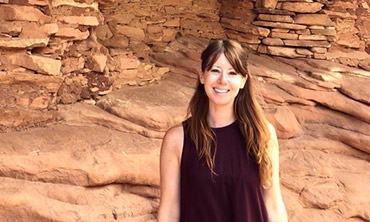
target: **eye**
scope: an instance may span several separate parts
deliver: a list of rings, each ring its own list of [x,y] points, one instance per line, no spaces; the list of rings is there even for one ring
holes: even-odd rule
[[[220,70],[216,69],[211,69],[210,71],[214,73],[220,73]]]
[[[229,74],[230,75],[236,75],[238,74],[234,71],[230,71]]]

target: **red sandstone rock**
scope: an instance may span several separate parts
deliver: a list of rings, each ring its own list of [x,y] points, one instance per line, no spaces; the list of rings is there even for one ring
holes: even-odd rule
[[[4,211],[0,211],[0,216],[7,219],[27,218],[63,221],[80,219],[91,220],[115,218],[119,221],[148,221],[155,220],[155,213],[158,206],[159,189],[158,160],[160,141],[165,129],[174,124],[181,122],[195,83],[198,48],[206,41],[192,42],[191,38],[184,38],[165,51],[170,52],[186,52],[182,54],[175,54],[183,63],[177,63],[167,54],[157,54],[156,58],[171,68],[167,78],[159,83],[145,87],[124,88],[114,91],[99,101],[99,107],[80,103],[66,106],[58,106],[58,118],[64,120],[62,124],[20,132],[0,134],[1,152],[1,174],[12,179],[3,179],[2,188],[4,199],[0,203]],[[257,89],[260,94],[259,98],[270,120],[275,126],[279,135],[282,189],[290,220],[297,221],[312,219],[344,221],[355,216],[368,221],[369,199],[364,197],[368,190],[370,166],[368,161],[370,151],[366,148],[370,141],[370,124],[366,121],[367,110],[366,89],[360,87],[364,92],[356,90],[354,81],[343,84],[350,71],[351,77],[358,76],[366,85],[367,77],[362,72],[324,63],[299,60],[274,59],[266,56],[250,55],[250,73],[256,77]],[[343,87],[343,92],[351,96],[346,98],[334,87]],[[181,68],[187,64],[195,64],[192,68],[185,71]],[[322,74],[336,77],[331,79],[319,77],[320,69]],[[356,104],[356,109],[351,108],[349,104]],[[353,180],[357,175],[361,175],[361,179]],[[28,189],[19,189],[27,184]],[[100,188],[88,188],[91,186],[100,186]],[[173,70],[183,70],[177,74]],[[318,73],[312,76],[311,70]],[[43,203],[35,202],[38,198]],[[362,106],[357,105],[364,102]]]
[[[339,63],[367,68],[365,48],[367,43],[367,11],[352,2],[336,1],[317,15],[299,15],[294,19],[310,26],[290,25],[295,13],[274,9],[254,9],[254,2],[238,1],[165,1],[155,6],[145,1],[133,1],[129,3],[101,1],[99,6],[91,0],[77,2],[71,1],[53,1],[51,5],[45,1],[26,1],[29,6],[21,6],[1,0],[0,26],[0,160],[0,219],[12,221],[32,220],[81,221],[154,221],[159,198],[158,151],[164,132],[169,126],[181,122],[194,87],[199,66],[199,53],[208,42],[202,38],[229,36],[251,44],[251,49],[257,49],[263,38],[271,38],[270,34],[281,40],[291,37],[315,41],[325,36],[332,46],[331,56],[326,53],[326,44],[311,49],[313,42],[291,42],[293,46],[275,51],[280,56],[291,57],[312,56],[316,58],[340,59]],[[250,72],[256,78],[258,97],[270,120],[275,126],[279,135],[282,190],[290,221],[329,221],[370,220],[369,183],[369,142],[369,72],[328,61],[274,58],[250,54]],[[120,64],[112,62],[121,55],[134,58],[135,67],[125,61]],[[361,49],[363,54],[344,53],[342,47]],[[128,77],[138,85],[151,86],[129,88],[125,85]],[[102,32],[95,26],[103,21],[100,9],[104,14],[106,30]],[[103,96],[112,90],[111,83],[112,78],[116,84],[113,92]],[[251,24],[257,16],[265,20]],[[264,1],[274,8],[276,1]],[[264,48],[263,53],[274,53]],[[175,39],[180,32],[184,37]]]
[[[274,126],[277,132],[278,137],[282,139],[288,139],[294,137],[300,136],[302,129],[301,130],[301,125],[298,123],[294,114],[288,107],[284,106],[277,106],[274,111],[267,112],[267,118]]]
[[[294,12],[303,13],[315,13],[321,10],[324,5],[322,3],[316,2],[283,2],[281,5],[281,9]]]

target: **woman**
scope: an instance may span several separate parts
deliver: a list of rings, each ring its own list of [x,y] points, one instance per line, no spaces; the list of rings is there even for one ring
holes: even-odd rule
[[[158,222],[180,221],[185,222],[208,222],[287,221],[287,215],[281,194],[279,182],[279,154],[277,138],[273,126],[264,118],[263,113],[253,94],[252,79],[248,72],[247,65],[248,53],[238,42],[230,40],[212,40],[201,55],[202,62],[196,89],[188,108],[188,117],[183,123],[168,130],[163,140],[160,157],[161,199],[158,214]]]

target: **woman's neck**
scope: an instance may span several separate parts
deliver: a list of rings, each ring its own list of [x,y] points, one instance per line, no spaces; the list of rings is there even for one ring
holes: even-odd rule
[[[223,127],[228,125],[234,122],[235,120],[236,119],[232,108],[227,109],[223,108],[222,109],[218,108],[214,108],[210,107],[209,112],[207,117],[207,121],[210,127],[214,128]]]

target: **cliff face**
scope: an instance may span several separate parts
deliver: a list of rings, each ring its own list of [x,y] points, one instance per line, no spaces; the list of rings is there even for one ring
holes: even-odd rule
[[[0,18],[0,81],[2,94],[0,105],[34,118],[40,123],[54,120],[57,117],[37,115],[42,111],[55,109],[57,104],[68,104],[84,100],[94,104],[101,97],[116,89],[129,85],[137,86],[159,81],[163,75],[169,71],[167,67],[159,67],[151,61],[151,52],[160,52],[179,35],[203,38],[233,38],[249,45],[251,49],[259,53],[292,58],[311,58],[334,61],[350,66],[370,70],[369,49],[369,1],[357,0],[351,3],[339,0],[302,2],[298,1],[226,1],[209,0],[205,1],[72,1],[12,1],[2,0],[0,4],[1,13]],[[33,123],[9,123],[12,114],[7,114],[7,120],[1,120],[1,129],[25,127]],[[24,89],[17,93],[19,87]]]
[[[171,126],[183,120],[187,105],[193,92],[199,66],[199,54],[208,41],[193,37],[181,37],[169,45],[164,52],[152,54],[156,64],[165,65],[171,69],[158,83],[140,87],[124,87],[113,91],[99,100],[97,104],[77,103],[65,105],[59,104],[54,112],[60,117],[58,123],[21,131],[0,134],[0,219],[7,221],[131,221],[141,222],[155,221],[159,198],[159,156],[161,140],[165,131]],[[258,98],[264,109],[267,117],[277,130],[280,148],[280,173],[282,192],[290,221],[370,221],[370,201],[368,197],[370,178],[370,105],[370,92],[367,87],[370,83],[370,72],[321,60],[273,58],[265,55],[250,54],[249,71],[255,80],[258,91]],[[18,120],[34,120],[21,115]]]
[[[139,0],[129,1],[29,1],[0,0],[0,195],[0,220],[16,221],[154,221],[159,199],[159,181],[158,162],[161,139],[166,130],[183,119],[187,104],[192,94],[199,66],[199,55],[209,38],[235,38],[251,47],[250,72],[256,79],[259,98],[269,120],[277,130],[280,146],[281,183],[290,221],[369,221],[370,149],[370,127],[369,8],[370,0],[334,1],[229,1],[225,0],[185,1],[176,0],[154,1]]]

